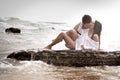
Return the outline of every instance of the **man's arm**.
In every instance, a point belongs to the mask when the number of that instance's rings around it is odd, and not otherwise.
[[[77,31],[81,23],[77,23],[79,24],[75,25],[74,29]]]

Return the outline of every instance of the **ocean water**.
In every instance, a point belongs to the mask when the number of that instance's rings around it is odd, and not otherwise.
[[[44,47],[48,44],[62,31],[66,31],[72,28],[73,26],[70,25],[65,23],[46,22],[40,22],[34,23],[29,21],[25,21],[20,19],[11,17],[12,18],[1,18],[0,21],[0,80],[26,80],[24,79],[33,80],[120,80],[120,66],[105,66],[87,67],[69,67],[59,66],[49,65],[41,61],[19,61],[11,59],[6,59],[7,55],[15,51],[33,49],[40,49]],[[10,27],[14,27],[22,29],[21,30],[21,34],[5,33],[5,29]],[[66,43],[62,42],[53,47],[53,49],[68,49],[63,45]],[[110,45],[115,46],[116,49],[120,49],[118,45]],[[109,46],[107,49],[108,50]]]

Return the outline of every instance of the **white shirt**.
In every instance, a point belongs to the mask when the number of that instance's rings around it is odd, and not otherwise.
[[[99,48],[99,42],[94,41],[93,39],[92,39],[88,36],[89,29],[82,29],[81,25],[79,26],[78,31],[80,34],[78,35],[78,38],[76,39],[76,46],[75,46],[75,50],[80,50],[83,49],[81,48],[81,45],[83,45],[85,49],[93,49],[93,50],[97,50]],[[81,35],[80,35],[81,34]]]

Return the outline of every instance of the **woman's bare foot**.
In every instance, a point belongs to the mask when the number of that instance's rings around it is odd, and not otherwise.
[[[53,39],[52,42],[56,40],[54,39]]]
[[[49,46],[44,47],[44,49],[51,49],[51,46],[47,45]]]

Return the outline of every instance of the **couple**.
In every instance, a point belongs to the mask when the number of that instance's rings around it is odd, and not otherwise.
[[[78,23],[73,29],[68,31],[64,33],[65,32],[61,32],[56,38],[56,39],[53,40],[52,43],[51,43],[44,48],[47,49],[51,49],[52,47],[53,46],[58,43],[62,41],[63,40],[65,41],[66,45],[66,47],[72,50],[77,50],[88,49],[99,50],[100,48],[100,37],[102,26],[103,25],[99,22],[98,21],[92,22],[92,20],[91,16],[87,15],[84,15],[82,18],[82,23]]]

